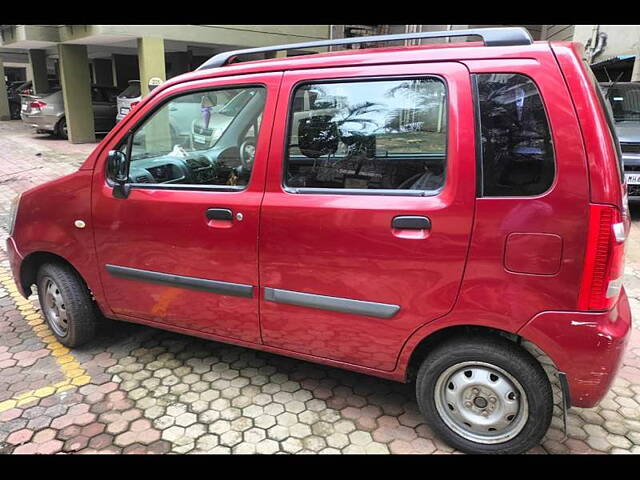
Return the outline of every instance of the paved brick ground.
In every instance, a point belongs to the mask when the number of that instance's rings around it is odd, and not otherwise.
[[[36,302],[20,299],[8,271],[5,253],[0,250],[0,453],[118,452],[269,453],[283,452],[356,453],[442,453],[454,451],[436,438],[423,421],[413,398],[413,385],[407,385],[224,344],[210,342],[140,326],[113,322],[102,327],[97,339],[85,347],[70,351],[58,343],[45,325]],[[635,222],[630,240],[625,281],[636,318],[631,344],[613,388],[598,408],[586,410],[573,408],[569,416],[569,439],[563,440],[559,407],[547,437],[532,453],[640,453],[640,283],[640,221]],[[75,145],[31,132],[18,121],[0,123],[0,216],[6,217],[9,200],[19,191],[75,170],[95,145]],[[2,249],[7,232],[0,230]]]

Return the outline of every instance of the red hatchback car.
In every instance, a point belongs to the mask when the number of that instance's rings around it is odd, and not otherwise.
[[[631,314],[622,282],[625,238],[630,226],[620,150],[608,110],[579,44],[534,42],[523,28],[498,28],[335,40],[228,52],[213,57],[196,71],[172,79],[156,89],[107,135],[77,172],[28,191],[16,199],[8,247],[14,278],[25,298],[35,284],[46,320],[60,342],[72,348],[90,340],[102,316],[245,346],[405,382],[415,381],[418,404],[434,431],[454,447],[467,452],[522,452],[538,444],[550,424],[554,403],[552,385],[561,386],[561,408],[594,406],[604,397],[618,369],[630,329]],[[352,43],[472,35],[483,41],[344,51],[238,63],[242,54]]]

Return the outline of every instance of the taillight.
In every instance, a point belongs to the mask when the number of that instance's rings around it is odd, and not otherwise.
[[[45,102],[41,101],[32,101],[34,102],[30,102],[30,108],[33,110],[41,110],[45,108],[47,104]]]
[[[132,102],[130,105],[130,106],[131,111],[134,107],[138,105],[139,101],[135,101],[137,102]]]
[[[584,267],[578,302],[578,310],[608,310],[616,304],[622,285],[622,279],[624,272],[624,244],[626,237],[626,227],[618,208],[608,205],[590,204],[589,213],[589,222]]]

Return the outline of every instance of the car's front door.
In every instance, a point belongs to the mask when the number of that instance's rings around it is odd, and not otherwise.
[[[475,161],[473,108],[470,77],[465,66],[452,62],[292,71],[284,74],[277,110],[267,183],[260,224],[260,280],[264,289],[260,309],[263,340],[266,344],[297,352],[381,370],[392,370],[404,342],[419,326],[445,315],[454,305],[463,274],[469,244],[475,204]]]
[[[177,327],[250,342],[260,342],[258,315],[258,256],[257,245],[260,204],[263,196],[267,155],[277,92],[282,73],[257,75],[247,75],[237,79],[212,79],[174,86],[126,119],[125,130],[131,133],[115,141],[105,150],[94,174],[93,205],[93,224],[101,278],[109,308],[124,319],[159,322]],[[126,198],[116,198],[105,167],[108,149],[119,149],[129,157],[130,192]],[[205,143],[194,142],[192,138],[177,138],[172,134],[171,111],[175,104],[184,102],[186,95],[203,106],[188,121],[185,131],[196,129],[208,139]],[[247,101],[234,114],[221,117],[213,110],[218,98],[247,91]]]

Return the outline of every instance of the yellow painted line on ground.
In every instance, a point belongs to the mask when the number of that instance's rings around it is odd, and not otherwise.
[[[75,358],[68,348],[59,343],[46,323],[40,312],[36,311],[31,301],[24,299],[19,293],[12,276],[7,270],[0,268],[0,284],[8,291],[18,310],[37,336],[39,336],[58,364],[64,376],[64,380],[53,385],[23,392],[7,400],[0,402],[0,412],[24,405],[36,400],[87,384],[91,381],[90,377]]]

